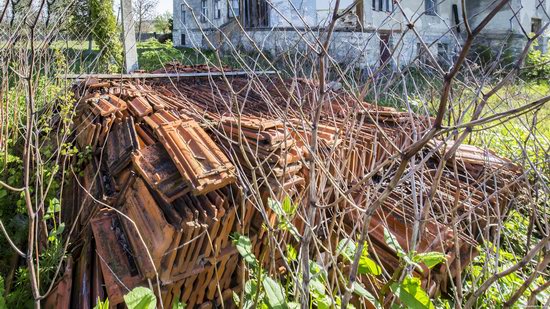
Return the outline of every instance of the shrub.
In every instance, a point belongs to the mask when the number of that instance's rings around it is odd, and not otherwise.
[[[533,80],[546,80],[550,79],[550,53],[542,53],[542,51],[536,48],[538,44],[535,43],[531,48],[527,56],[525,63],[525,69],[523,73],[526,78]]]

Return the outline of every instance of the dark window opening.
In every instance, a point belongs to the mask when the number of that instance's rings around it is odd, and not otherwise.
[[[242,14],[243,22],[244,26],[252,28],[257,27],[269,27],[269,14],[268,5],[266,0],[244,0],[243,3]]]
[[[186,36],[185,34],[181,34],[181,45],[186,45]]]
[[[393,1],[391,0],[372,0],[372,6],[373,10],[378,11],[382,11],[389,12],[393,11]]]
[[[220,4],[221,0],[214,0],[214,18],[216,19],[220,19],[221,17],[221,8]]]
[[[531,32],[533,33],[537,33],[541,28],[542,24],[542,20],[538,18],[532,18],[531,21]]]
[[[390,41],[390,35],[386,34],[381,34],[380,37],[380,63],[383,64],[387,63],[390,59],[391,58]]]

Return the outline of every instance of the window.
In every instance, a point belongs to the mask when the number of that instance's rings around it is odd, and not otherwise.
[[[531,21],[531,31],[532,33],[536,33],[541,29],[542,23],[541,19],[537,18],[532,18]]]
[[[203,23],[207,21],[208,13],[208,9],[207,0],[201,0],[201,18],[200,18]]]
[[[228,0],[228,17],[235,17],[239,16],[239,0]]]
[[[531,21],[531,31],[532,33],[536,33],[540,31],[542,26],[542,20],[539,18],[532,18]],[[534,48],[541,51],[543,50],[543,45],[541,39],[541,37],[540,36],[537,40],[538,44],[536,44]]]
[[[243,23],[245,27],[252,28],[261,27],[265,27],[269,26],[269,15],[268,4],[267,0],[244,0],[243,3],[242,12]]]
[[[381,11],[390,12],[393,10],[393,0],[372,0],[372,6],[373,10],[377,11]]]
[[[214,0],[214,19],[220,19],[221,17],[221,11],[220,0]]]
[[[427,15],[436,15],[437,13],[437,0],[425,0],[425,10]]]
[[[185,34],[181,34],[181,45],[186,45],[186,36]]]
[[[185,8],[186,8],[184,4],[182,4],[181,7],[181,23],[185,25],[186,23],[186,12]]]

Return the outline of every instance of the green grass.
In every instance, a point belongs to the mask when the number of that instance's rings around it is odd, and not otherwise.
[[[212,51],[206,51],[202,53],[190,48],[175,48],[171,42],[161,43],[154,39],[137,43],[138,61],[141,70],[152,71],[162,68],[165,63],[176,61],[185,64],[191,65],[196,64],[202,64],[214,59],[214,55]],[[97,44],[93,43],[90,51],[88,41],[56,41],[51,44],[51,49],[61,51],[68,61],[68,68],[71,73],[98,73],[96,69],[96,61],[99,51]]]

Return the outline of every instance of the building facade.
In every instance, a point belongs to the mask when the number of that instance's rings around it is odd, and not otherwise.
[[[363,67],[388,62],[395,66],[405,65],[413,61],[436,61],[442,64],[451,63],[465,38],[465,23],[462,19],[462,0],[365,0],[361,1],[341,0],[339,13],[346,13],[344,18],[337,22],[330,44],[330,53],[335,61],[348,64],[353,63]],[[174,0],[174,44],[178,46],[213,49],[235,49],[247,51],[261,50],[275,56],[285,53],[305,51],[309,47],[315,45],[330,23],[334,9],[334,0]],[[510,0],[509,5],[502,9],[485,28],[476,44],[488,46],[495,50],[504,48],[516,53],[525,45],[525,33],[535,32],[549,20],[550,0]],[[495,0],[465,0],[469,26],[474,29],[491,9]],[[539,49],[547,50],[549,32],[539,39]]]

